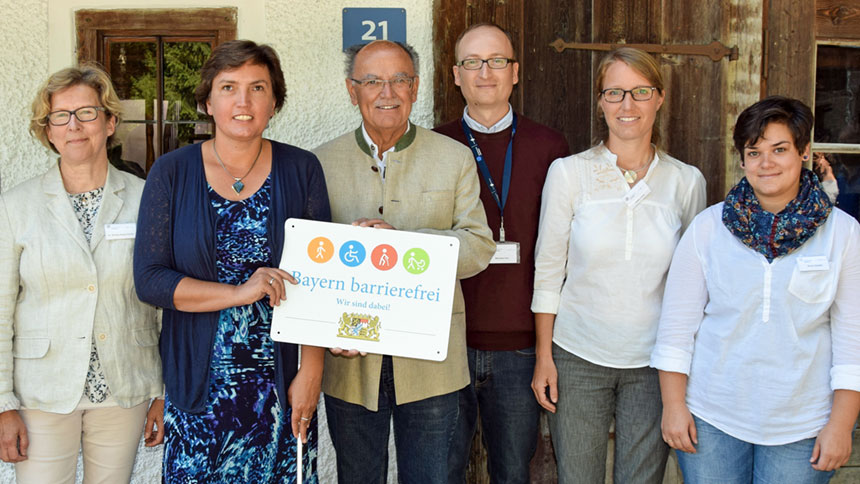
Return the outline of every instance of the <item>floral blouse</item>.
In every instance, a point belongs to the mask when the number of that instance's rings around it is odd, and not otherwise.
[[[104,186],[88,192],[68,195],[74,211],[80,223],[88,243],[90,244],[95,223],[102,200]],[[85,384],[84,393],[92,403],[99,403],[104,402],[110,393],[98,356],[94,337],[92,342],[89,368]]]

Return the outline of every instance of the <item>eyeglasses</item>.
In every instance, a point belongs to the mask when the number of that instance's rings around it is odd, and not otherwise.
[[[374,78],[361,80],[350,78],[351,81],[356,84],[371,92],[381,92],[385,84],[389,84],[392,90],[400,92],[408,91],[412,89],[414,83],[415,77],[401,76],[386,80]]]
[[[623,101],[625,96],[629,93],[634,101],[647,101],[651,99],[655,90],[659,90],[658,88],[649,86],[639,86],[629,90],[626,90],[618,88],[611,88],[600,91],[600,94],[606,102],[613,103],[619,103]]]
[[[72,111],[66,110],[60,110],[49,113],[47,117],[49,123],[54,126],[63,126],[68,124],[74,115],[80,122],[89,122],[95,120],[98,116],[98,112],[102,111],[106,112],[106,109],[102,107],[90,106],[85,106]]]
[[[459,61],[456,65],[467,70],[480,70],[485,62],[490,69],[503,69],[509,65],[507,64],[517,62],[513,59],[500,57],[494,57],[496,58],[484,59],[470,58]]]

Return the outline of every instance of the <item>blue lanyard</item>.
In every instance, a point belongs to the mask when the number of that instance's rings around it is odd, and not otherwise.
[[[517,126],[517,117],[515,113],[513,115],[511,137],[506,151],[503,175],[502,188],[502,194],[500,198],[496,187],[482,153],[477,143],[471,130],[465,120],[461,119],[462,128],[467,138],[477,164],[491,194],[499,207],[501,224],[500,227],[500,241],[505,242],[504,219],[504,210],[508,196],[510,185],[512,166],[512,151],[513,141]]]

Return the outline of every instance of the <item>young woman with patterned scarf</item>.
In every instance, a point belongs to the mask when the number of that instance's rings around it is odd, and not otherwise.
[[[725,202],[710,207],[695,218],[677,247],[669,273],[658,334],[650,363],[659,370],[664,407],[662,436],[677,452],[685,482],[773,482],[820,483],[829,481],[835,469],[846,463],[851,453],[852,430],[860,408],[860,254],[860,224],[833,205],[823,191],[817,177],[802,165],[809,157],[813,112],[799,100],[772,96],[749,107],[739,116],[734,131],[734,145],[740,153],[745,176],[729,193]]]

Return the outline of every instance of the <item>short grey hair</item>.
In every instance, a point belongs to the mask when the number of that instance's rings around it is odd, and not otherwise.
[[[363,48],[370,44],[355,44],[346,49],[345,70],[345,74],[347,78],[351,78],[353,74],[355,63],[355,59],[357,55]],[[414,72],[417,77],[419,74],[419,55],[415,49],[410,45],[408,43],[396,41],[384,41],[397,45],[407,53],[412,63]]]

